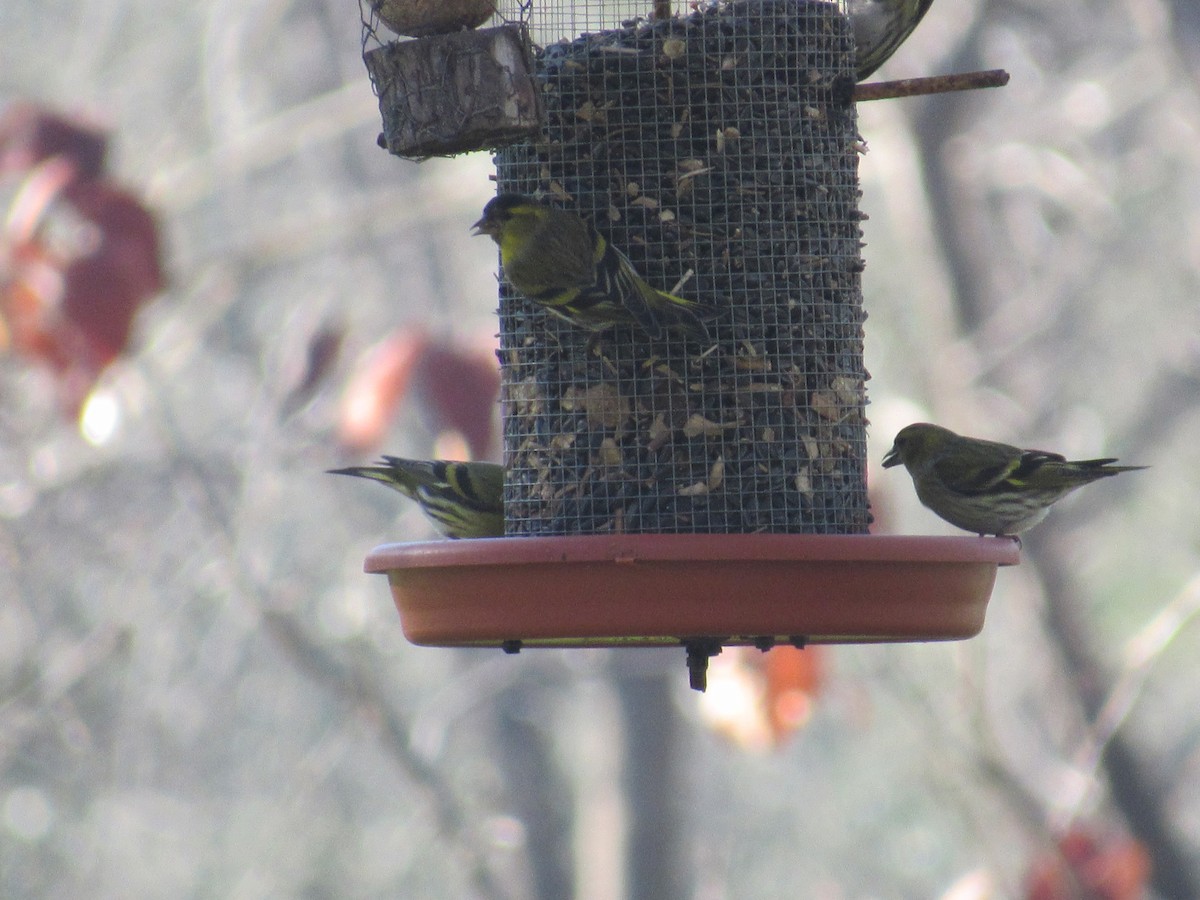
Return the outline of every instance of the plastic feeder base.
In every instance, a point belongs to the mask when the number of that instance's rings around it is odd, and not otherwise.
[[[696,647],[747,644],[766,649],[774,644],[903,642],[955,640],[973,637],[981,631],[998,566],[1018,564],[1020,547],[1011,538],[895,536],[738,535],[633,535],[469,540],[380,545],[367,556],[365,571],[386,574],[407,640],[425,646],[500,647],[512,653],[527,647],[688,646],[691,660],[697,658]]]

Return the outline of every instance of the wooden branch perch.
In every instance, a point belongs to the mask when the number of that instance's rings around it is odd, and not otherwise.
[[[1007,71],[1000,69],[862,84],[856,84],[852,97],[856,101],[878,100],[983,88],[999,87],[1007,84],[1010,77]]]

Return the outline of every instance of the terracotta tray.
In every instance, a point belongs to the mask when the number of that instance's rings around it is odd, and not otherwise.
[[[720,644],[899,642],[966,639],[980,632],[998,566],[1018,564],[1020,548],[1011,538],[900,536],[756,535],[633,535],[487,539],[380,545],[367,556],[365,571],[387,574],[406,638],[415,644],[445,646],[554,647],[676,645],[708,637]]]

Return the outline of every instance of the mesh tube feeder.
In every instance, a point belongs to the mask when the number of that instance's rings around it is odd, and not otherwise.
[[[416,643],[468,646],[685,646],[692,686],[703,690],[707,659],[724,645],[960,639],[979,633],[998,564],[1015,564],[1018,550],[1009,539],[868,536],[861,243],[853,33],[840,3],[781,0],[713,4],[676,17],[630,18],[632,4],[549,2],[512,10],[532,37],[542,122],[537,138],[502,148],[496,158],[498,192],[530,195],[588,218],[652,286],[721,310],[705,342],[673,333],[654,340],[631,325],[591,333],[555,318],[501,282],[500,334],[506,474],[504,539],[381,546],[367,559],[367,571],[388,573],[407,637]]]

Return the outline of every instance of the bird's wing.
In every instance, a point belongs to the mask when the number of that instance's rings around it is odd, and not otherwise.
[[[959,494],[972,495],[985,493],[1003,480],[1012,468],[1012,463],[1002,461],[981,465],[979,460],[966,459],[957,457],[945,457],[934,462],[931,467],[934,474],[947,488]]]
[[[547,223],[547,227],[554,227],[553,240],[556,246],[553,256],[561,270],[565,286],[586,288],[596,282],[596,273],[599,251],[596,246],[596,235],[591,227],[577,218],[573,217],[570,221],[559,219]]]
[[[507,278],[524,294],[537,300],[554,304],[569,302],[578,291],[588,289],[595,281],[595,266],[592,258],[593,248],[588,226],[576,216],[557,211],[547,211],[536,222],[532,229],[523,235],[514,233],[506,234],[500,242],[502,262]]]
[[[1007,490],[1022,485],[1047,462],[1064,460],[1062,455],[1034,450],[1021,451],[1006,444],[975,440],[970,453],[950,454],[933,464],[934,473],[948,488],[962,494],[976,495]]]
[[[1005,477],[1005,481],[1016,486],[1028,486],[1043,471],[1048,464],[1065,463],[1065,457],[1060,454],[1036,450],[1026,450],[1020,456]]]
[[[502,467],[480,464],[467,464],[441,463],[434,466],[440,467],[442,479],[453,493],[457,495],[464,503],[483,511],[503,511],[503,471]]]
[[[485,503],[503,512],[503,501],[505,476],[503,467],[499,465],[482,465],[471,468],[471,491]]]
[[[620,251],[606,242],[606,248],[597,270],[605,293],[612,297],[619,297],[621,304],[643,330],[653,338],[661,337],[663,329],[661,319],[651,302],[657,298],[656,293],[637,273],[629,259]]]
[[[502,536],[504,532],[503,509],[503,470],[499,465],[450,463],[440,461],[432,463],[433,474],[440,479],[438,483],[421,486],[416,493],[427,515],[439,524],[444,534],[451,538],[484,537]]]
[[[408,488],[404,492],[412,498],[418,488],[435,484],[441,479],[435,471],[435,463],[429,461],[413,460],[384,455],[380,458],[389,468],[397,486],[401,489]]]

